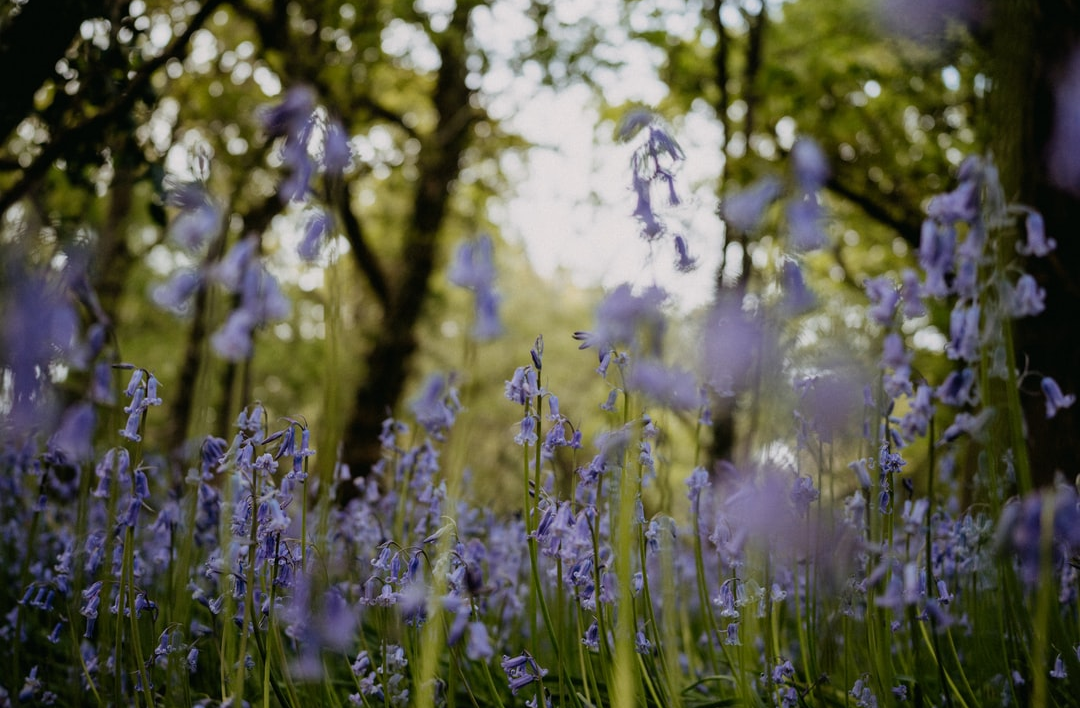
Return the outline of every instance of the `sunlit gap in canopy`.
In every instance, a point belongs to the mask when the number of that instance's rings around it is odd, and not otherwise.
[[[633,217],[634,204],[629,163],[632,147],[615,141],[616,122],[600,116],[600,99],[584,82],[569,80],[560,88],[545,87],[542,67],[527,62],[518,74],[509,69],[509,56],[516,43],[529,41],[536,31],[535,21],[521,12],[522,3],[504,2],[476,11],[476,34],[494,58],[481,86],[490,115],[534,145],[522,161],[516,153],[502,157],[501,166],[515,192],[492,206],[490,216],[509,241],[522,243],[533,267],[544,277],[566,280],[578,285],[613,287],[626,281],[638,286],[660,284],[671,292],[682,309],[691,309],[710,301],[724,246],[723,229],[715,214],[716,190],[723,164],[721,129],[709,105],[699,98],[684,116],[669,116],[673,133],[687,155],[677,177],[682,205],[664,212],[671,229],[685,237],[699,268],[687,274],[675,270],[671,238],[648,243],[639,236],[639,225]],[[668,88],[657,76],[665,55],[659,48],[631,38],[620,15],[620,3],[597,0],[579,3],[557,3],[551,8],[559,28],[573,33],[577,18],[591,18],[603,36],[589,75],[608,105],[653,108],[667,98]],[[675,37],[690,39],[700,26],[700,4],[659,0],[631,5],[628,28],[636,33],[658,28]],[[565,75],[566,67],[557,63],[551,74]],[[741,21],[737,12],[730,21]]]

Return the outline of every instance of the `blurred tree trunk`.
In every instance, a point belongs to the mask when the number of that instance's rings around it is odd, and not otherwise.
[[[383,422],[396,407],[403,393],[417,345],[416,328],[430,289],[429,281],[436,263],[438,242],[452,188],[459,175],[460,164],[477,116],[471,104],[473,92],[466,84],[466,65],[470,13],[476,2],[458,2],[446,31],[430,35],[438,48],[441,62],[432,100],[438,115],[438,126],[431,134],[420,138],[419,175],[410,218],[402,247],[399,277],[381,286],[387,289],[382,326],[376,331],[367,360],[366,376],[354,394],[351,416],[346,425],[343,446],[343,458],[355,476],[365,476],[381,455],[379,436]],[[346,483],[339,487],[338,500],[342,505],[356,494],[356,486]],[[362,272],[368,272],[367,263],[357,262]],[[354,248],[352,252],[359,260],[364,253]]]
[[[16,13],[0,19],[0,65],[8,68],[0,74],[0,139],[6,138],[17,125],[32,112],[35,93],[55,71],[55,66],[76,38],[82,23],[88,19],[104,16],[107,5],[106,0],[33,0],[23,5]],[[12,13],[12,7],[4,12]]]
[[[1047,237],[1057,240],[1057,249],[1045,258],[1029,258],[1025,267],[1046,290],[1046,309],[1040,316],[1019,320],[1014,327],[1018,368],[1054,378],[1066,393],[1080,393],[1080,331],[1075,320],[1080,310],[1080,293],[1076,275],[1080,270],[1080,242],[1075,238],[1076,220],[1080,212],[1080,185],[1072,185],[1072,194],[1050,183],[1048,166],[1051,149],[1076,150],[1077,146],[1051,145],[1055,113],[1054,86],[1074,52],[1080,49],[1080,5],[1070,0],[998,0],[995,4],[990,44],[993,85],[990,108],[991,146],[1008,200],[1035,207],[1044,217]],[[1044,399],[1039,390],[1040,376],[1032,376],[1022,388],[1029,458],[1035,483],[1049,484],[1059,469],[1070,481],[1080,468],[1080,416],[1072,409],[1059,411],[1053,419],[1046,419]]]
[[[743,453],[737,461],[736,413],[739,393],[754,385],[754,381],[736,381],[734,395],[714,395],[712,402],[712,438],[709,450],[709,468],[715,475],[722,460],[738,464],[750,456],[748,452],[757,413],[751,410],[751,430],[743,442]],[[756,119],[759,100],[758,75],[762,67],[767,14],[765,7],[761,6],[756,13],[746,9],[742,10],[748,28],[741,86],[741,98],[746,107],[741,127],[747,145],[751,144],[751,137],[757,128]],[[734,128],[728,114],[732,99],[732,93],[728,85],[730,44],[727,31],[720,17],[722,1],[717,0],[709,14],[709,19],[717,38],[713,55],[714,79],[718,93],[718,102],[713,108],[722,124],[725,156],[720,188],[726,188],[723,184],[728,173],[727,162],[731,157],[726,151]],[[726,226],[725,256],[727,252],[727,243],[737,240],[742,254],[738,276],[731,282],[725,280],[726,258],[722,260],[715,279],[716,290],[714,307],[741,309],[742,301],[747,291],[752,272],[747,233],[737,233],[730,226]],[[750,377],[759,378],[761,372],[756,366]]]

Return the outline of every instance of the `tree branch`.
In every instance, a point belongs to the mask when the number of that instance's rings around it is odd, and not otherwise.
[[[161,54],[147,61],[132,78],[116,100],[86,121],[60,132],[51,142],[46,145],[39,156],[24,170],[21,178],[7,191],[0,196],[0,215],[4,214],[10,207],[24,196],[44,175],[52,164],[63,155],[70,147],[80,143],[94,142],[109,123],[124,111],[129,110],[157,70],[164,66],[166,62],[182,53],[191,37],[203,24],[210,15],[225,0],[207,0],[191,18],[184,32],[173,40]]]
[[[14,15],[9,15],[0,35],[0,65],[8,68],[0,73],[0,137],[6,138],[32,109],[34,94],[55,70],[56,63],[64,54],[78,36],[80,26],[85,20],[104,15],[106,8],[105,0],[55,0],[44,2],[27,2]]]
[[[333,186],[327,185],[328,199],[334,207],[340,219],[357,265],[367,279],[372,291],[385,311],[390,306],[391,290],[384,270],[366,240],[361,223],[351,207],[347,182],[343,180],[336,180]]]
[[[881,224],[895,231],[906,241],[914,247],[918,247],[920,238],[922,218],[913,218],[911,214],[898,215],[883,204],[875,200],[864,191],[859,191],[849,182],[845,181],[840,174],[834,172],[826,183],[826,187],[832,192],[863,211],[867,216]]]

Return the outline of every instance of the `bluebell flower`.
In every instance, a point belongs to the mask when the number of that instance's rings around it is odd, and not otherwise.
[[[724,645],[737,646],[741,645],[739,638],[739,622],[732,622],[727,625],[725,632]]]
[[[536,444],[538,439],[535,430],[536,424],[536,420],[534,416],[530,414],[525,416],[520,423],[520,432],[515,436],[514,441],[519,445],[531,446]]]
[[[489,289],[494,283],[496,274],[493,253],[493,242],[489,234],[482,234],[474,239],[465,240],[460,243],[449,268],[447,277],[450,282],[461,287],[479,290]]]
[[[264,128],[271,137],[279,137],[297,133],[302,126],[306,124],[315,108],[316,104],[316,94],[310,87],[301,85],[289,89],[286,93],[282,102],[276,106],[265,110],[262,116],[262,121]]]
[[[734,589],[739,581],[733,578],[729,578],[722,583],[718,594],[713,600],[713,604],[719,608],[721,618],[738,618],[740,614],[736,606],[736,598]]]
[[[918,273],[914,269],[906,268],[901,272],[901,281],[900,292],[904,317],[913,318],[920,317],[926,313],[925,306],[923,302],[923,287],[920,281]]]
[[[949,294],[950,289],[947,283],[947,276],[953,271],[956,245],[956,234],[951,225],[942,226],[932,219],[925,219],[921,231],[919,253],[919,263],[925,273],[926,278],[924,287],[926,292],[932,296],[943,297]]]
[[[232,312],[227,319],[224,325],[211,335],[211,344],[216,352],[225,359],[231,361],[242,361],[251,355],[253,344],[252,333],[257,321],[256,317],[246,310],[239,309]]]
[[[967,405],[976,405],[980,399],[975,384],[975,373],[973,369],[966,367],[958,371],[951,372],[943,383],[936,389],[935,394],[937,398],[947,405],[961,407]]]
[[[781,280],[784,294],[783,309],[787,315],[796,315],[804,313],[812,309],[815,303],[814,295],[807,286],[800,267],[796,261],[788,259],[784,261],[781,273]]]
[[[635,390],[660,403],[678,411],[696,409],[700,403],[699,390],[696,377],[688,370],[676,367],[667,367],[652,358],[635,362],[628,374],[626,384],[630,389]],[[608,403],[613,407],[614,400],[610,395]],[[612,390],[610,394],[615,394],[617,390]]]
[[[827,237],[822,227],[822,210],[817,198],[814,194],[807,193],[795,195],[787,201],[786,208],[787,221],[790,232],[790,241],[792,249],[798,251],[808,251],[820,248],[828,243]]]
[[[584,646],[593,651],[599,651],[599,629],[597,621],[594,619],[587,629],[581,641]]]
[[[352,155],[348,136],[340,120],[336,118],[331,118],[326,121],[323,149],[323,165],[329,175],[341,176],[349,166]]]
[[[894,332],[887,335],[883,342],[883,352],[881,360],[882,366],[896,370],[904,369],[909,366],[911,358],[911,353],[906,350],[903,337]]]
[[[786,660],[775,665],[772,672],[772,682],[779,684],[784,683],[795,678],[795,670],[790,660]]]
[[[205,185],[197,182],[167,182],[166,203],[179,208],[180,212],[174,219],[168,230],[169,235],[176,243],[189,252],[197,252],[211,239],[217,236],[221,231],[223,219],[222,211],[220,207],[205,190]]]
[[[1080,548],[1080,502],[1072,485],[1061,485],[1052,490],[1040,490],[1030,493],[1019,501],[1012,501],[1004,507],[998,526],[996,541],[997,549],[1013,553],[1019,566],[1020,576],[1030,587],[1038,582],[1042,561],[1047,560],[1057,567]],[[1053,530],[1052,559],[1044,559],[1043,554],[1043,528],[1044,506],[1048,504],[1053,504]]]
[[[766,333],[759,322],[743,311],[738,303],[717,301],[708,314],[703,328],[701,354],[704,381],[712,391],[722,396],[733,396],[755,360],[760,345]]]
[[[976,415],[965,412],[958,413],[951,424],[942,434],[942,442],[951,442],[966,434],[978,440],[985,440],[986,425],[993,416],[995,411],[991,408],[985,408]]]
[[[947,356],[951,359],[973,362],[979,360],[980,328],[980,316],[981,312],[979,304],[974,302],[967,304],[963,301],[958,301],[951,312],[950,319],[950,339],[946,348]]]
[[[930,217],[944,224],[952,224],[956,222],[970,223],[975,221],[979,214],[979,190],[981,182],[981,174],[975,173],[968,179],[963,179],[953,191],[933,197],[927,207],[927,212]]]
[[[617,397],[620,390],[613,388],[609,392],[605,402],[600,404],[601,409],[608,412],[614,412],[616,408]]]
[[[719,208],[720,214],[726,224],[736,232],[745,234],[753,231],[759,224],[769,206],[779,198],[782,192],[782,184],[774,177],[766,177],[759,180],[744,190],[724,197]]]
[[[1076,402],[1076,396],[1072,394],[1064,395],[1056,381],[1050,377],[1043,377],[1041,384],[1041,388],[1044,394],[1046,401],[1046,417],[1049,419],[1055,417],[1058,411],[1070,407]]]
[[[182,269],[173,274],[168,281],[153,288],[151,292],[151,298],[157,306],[171,311],[177,314],[185,314],[190,307],[192,298],[203,283],[203,277],[200,272],[190,269]]]
[[[675,266],[678,271],[683,272],[689,272],[697,268],[698,262],[696,258],[690,256],[685,238],[681,235],[674,236],[674,244],[677,256]]]
[[[632,184],[637,200],[633,214],[641,224],[641,235],[647,240],[653,240],[666,233],[666,226],[654,210],[652,195],[653,185],[659,185],[667,190],[669,204],[676,205],[680,200],[675,187],[675,169],[684,158],[684,152],[657,116],[643,110],[634,110],[622,122],[617,133],[620,140],[625,142],[645,131],[645,140],[636,148],[631,157]]]
[[[1053,129],[1047,154],[1050,179],[1057,187],[1075,194],[1080,194],[1080,161],[1073,150],[1080,140],[1080,118],[1078,118],[1078,106],[1080,106],[1080,52],[1073,48],[1070,56],[1063,61],[1063,69],[1058,74],[1054,88],[1053,102],[1055,107]]]
[[[103,360],[95,363],[91,379],[90,400],[100,405],[111,406],[115,404],[115,393],[113,387],[113,367],[109,361]]]
[[[475,299],[475,319],[472,331],[473,338],[477,341],[489,341],[497,338],[503,334],[504,330],[499,313],[500,296],[491,289],[476,292]]]
[[[1045,227],[1042,215],[1035,211],[1028,211],[1025,221],[1025,227],[1026,240],[1017,243],[1017,251],[1023,255],[1033,255],[1037,257],[1044,257],[1056,248],[1057,242],[1052,238],[1047,238],[1045,234]]]
[[[794,174],[801,189],[806,192],[814,192],[824,187],[830,173],[828,161],[823,151],[815,141],[805,138],[799,138],[792,147],[790,155],[793,167]]]
[[[1068,675],[1060,654],[1058,654],[1053,667],[1048,674],[1053,678],[1058,679],[1066,679]]]
[[[1006,310],[1011,317],[1016,318],[1038,315],[1045,309],[1045,299],[1046,293],[1045,289],[1039,287],[1034,277],[1029,274],[1024,274],[1018,280],[1015,287],[1009,287],[1006,292]]]
[[[688,496],[693,506],[698,501],[702,490],[712,485],[711,484],[707,470],[703,466],[698,466],[692,472],[686,482],[688,489]]]
[[[317,260],[322,246],[331,233],[333,222],[330,213],[323,209],[318,209],[311,213],[305,223],[303,237],[297,249],[298,254],[303,261],[310,262]]]
[[[63,454],[69,461],[80,461],[89,458],[93,452],[92,445],[95,422],[95,417],[93,405],[87,402],[75,403],[67,409],[61,417],[58,428],[49,441],[49,448]]]
[[[644,128],[650,125],[657,118],[652,112],[645,109],[637,108],[628,111],[624,114],[617,128],[616,135],[619,141],[625,142],[633,138]]]
[[[261,263],[252,263],[245,273],[241,290],[241,308],[253,314],[258,325],[265,324],[269,322],[284,319],[290,313],[290,302],[283,294],[277,281],[266,269]]]
[[[814,488],[813,481],[809,476],[798,476],[795,480],[790,492],[790,498],[799,514],[805,517],[809,510],[810,504],[819,498],[819,492]]]
[[[930,508],[930,501],[921,497],[915,501],[909,500],[904,500],[904,509],[899,516],[904,523],[904,534],[913,535],[922,531],[923,525],[927,518],[927,513]]]
[[[979,261],[975,258],[962,255],[958,255],[955,276],[952,285],[952,290],[960,299],[977,300],[979,292]]]
[[[918,437],[925,436],[934,413],[934,407],[931,401],[934,389],[924,383],[916,389],[914,398],[910,401],[910,408],[901,420],[900,426],[902,435],[907,442],[912,442]]]
[[[516,368],[511,380],[505,382],[505,397],[520,405],[525,405],[533,398],[541,394],[536,373],[532,368],[527,366]]]
[[[218,261],[208,270],[208,274],[211,279],[224,287],[231,292],[240,292],[244,276],[253,260],[255,260],[258,247],[258,239],[254,236],[249,236],[240,240]]]
[[[36,665],[31,668],[29,673],[26,677],[23,685],[18,694],[18,700],[21,702],[27,702],[35,699],[41,691],[43,686],[41,681],[38,677],[38,666]]]
[[[872,306],[869,311],[870,318],[882,326],[890,326],[893,322],[894,317],[900,298],[895,282],[887,276],[869,278],[863,284]]]
[[[436,440],[443,440],[447,431],[453,426],[460,407],[456,390],[449,379],[442,374],[431,373],[425,381],[418,396],[411,402],[410,407],[417,422]]]
[[[898,474],[902,472],[902,468],[907,464],[901,455],[890,450],[887,445],[882,445],[879,455],[879,467],[882,478],[887,474]]]
[[[622,344],[635,349],[652,351],[662,340],[666,325],[666,319],[661,309],[667,298],[667,293],[661,288],[652,286],[636,294],[629,284],[622,284],[612,291],[602,300],[596,311],[596,327],[592,333],[576,333],[575,338],[585,341],[580,348],[599,346],[604,350]]]
[[[477,621],[469,624],[468,629],[469,636],[465,651],[466,655],[470,660],[477,661],[483,661],[489,659],[494,655],[494,651],[491,645],[490,638],[486,625],[483,622]]]
[[[504,656],[500,663],[507,677],[512,694],[516,695],[518,691],[535,681],[541,680],[549,672],[538,665],[529,652],[524,652],[520,655],[515,657]]]
[[[857,680],[850,691],[848,692],[851,697],[855,698],[857,708],[878,708],[878,702],[876,697],[871,690],[865,677]]]

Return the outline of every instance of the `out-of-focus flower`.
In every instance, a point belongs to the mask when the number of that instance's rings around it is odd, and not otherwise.
[[[333,118],[326,121],[323,154],[323,165],[329,174],[339,176],[348,168],[351,160],[351,151],[348,136],[340,120]]]
[[[305,224],[304,235],[298,247],[297,252],[301,259],[307,262],[314,262],[318,257],[322,246],[331,233],[333,222],[332,217],[326,210],[318,209],[311,214]]]
[[[50,448],[62,452],[69,460],[76,461],[84,460],[92,455],[92,442],[95,420],[93,405],[86,402],[80,402],[72,405],[65,411],[60,420],[59,427],[50,440]]]
[[[176,243],[189,252],[196,252],[221,231],[222,225],[222,212],[220,207],[210,196],[201,182],[174,182],[169,185],[165,202],[180,209],[169,228],[169,235]]]
[[[750,233],[759,225],[768,207],[779,198],[782,192],[782,183],[774,177],[766,177],[759,180],[746,189],[724,197],[720,205],[720,215],[728,226],[739,233]]]
[[[1052,180],[1058,187],[1076,194],[1080,194],[1080,157],[1076,152],[1076,147],[1080,142],[1080,50],[1075,50],[1067,61],[1055,87],[1055,113],[1052,137],[1049,143],[1047,157],[1050,176]]]
[[[1056,248],[1057,242],[1052,238],[1047,238],[1045,234],[1045,227],[1042,215],[1034,211],[1028,211],[1025,221],[1025,230],[1026,240],[1017,242],[1017,251],[1023,255],[1032,255],[1043,258]]]
[[[624,283],[607,295],[596,309],[596,326],[592,332],[574,332],[574,338],[582,342],[580,348],[598,347],[602,354],[619,345],[625,345],[634,350],[654,354],[658,353],[666,327],[666,320],[661,308],[667,298],[667,293],[661,288],[653,286],[636,295],[630,285]]]
[[[151,292],[151,298],[157,306],[171,311],[177,314],[185,313],[190,306],[191,299],[202,285],[204,281],[203,275],[198,271],[190,269],[183,269],[176,272],[164,283],[153,288]]]
[[[804,192],[811,193],[824,187],[830,173],[828,161],[823,151],[815,141],[805,138],[799,138],[791,148],[791,157],[794,173],[799,186]]]
[[[886,275],[874,278],[870,278],[865,281],[864,287],[872,306],[869,311],[870,317],[879,324],[885,326],[891,326],[900,299],[900,295],[894,281]]]
[[[493,251],[493,239],[487,234],[482,234],[476,238],[464,241],[458,247],[447,276],[450,282],[473,292],[475,308],[474,323],[472,333],[474,338],[480,341],[491,340],[501,335],[503,330],[498,311],[500,297],[494,286],[496,275]]]
[[[1024,274],[1018,280],[1015,286],[1008,286],[1005,295],[1006,299],[1005,306],[1010,317],[1017,318],[1037,315],[1045,309],[1045,299],[1046,293],[1045,289],[1039,287],[1034,277],[1029,274]]]
[[[1032,492],[1019,501],[1012,501],[1004,507],[997,529],[996,544],[998,550],[1014,554],[1020,570],[1020,577],[1031,586],[1038,581],[1042,563],[1052,563],[1056,567],[1066,558],[1080,550],[1080,501],[1075,490],[1071,486],[1060,485],[1053,489],[1045,489]],[[1043,532],[1044,508],[1045,504],[1053,504],[1053,541],[1051,548],[1052,558],[1043,558]]]
[[[978,303],[967,303],[959,300],[954,307],[950,316],[950,339],[946,348],[949,359],[973,362],[979,359],[980,332],[980,318],[981,310]]]
[[[943,297],[949,294],[949,288],[946,277],[953,272],[956,244],[956,233],[951,225],[942,226],[932,219],[927,218],[923,223],[921,231],[919,253],[919,263],[925,273],[926,278],[924,287],[927,294],[937,297]]]
[[[760,349],[762,338],[771,335],[762,328],[761,324],[746,313],[734,301],[725,301],[714,304],[705,321],[702,336],[701,365],[704,383],[719,395],[733,395],[744,379]]]
[[[652,399],[675,410],[687,410],[696,409],[701,403],[698,384],[695,376],[688,370],[676,367],[669,367],[656,360],[646,359],[634,363],[629,372],[626,384],[630,389],[640,392]]]

